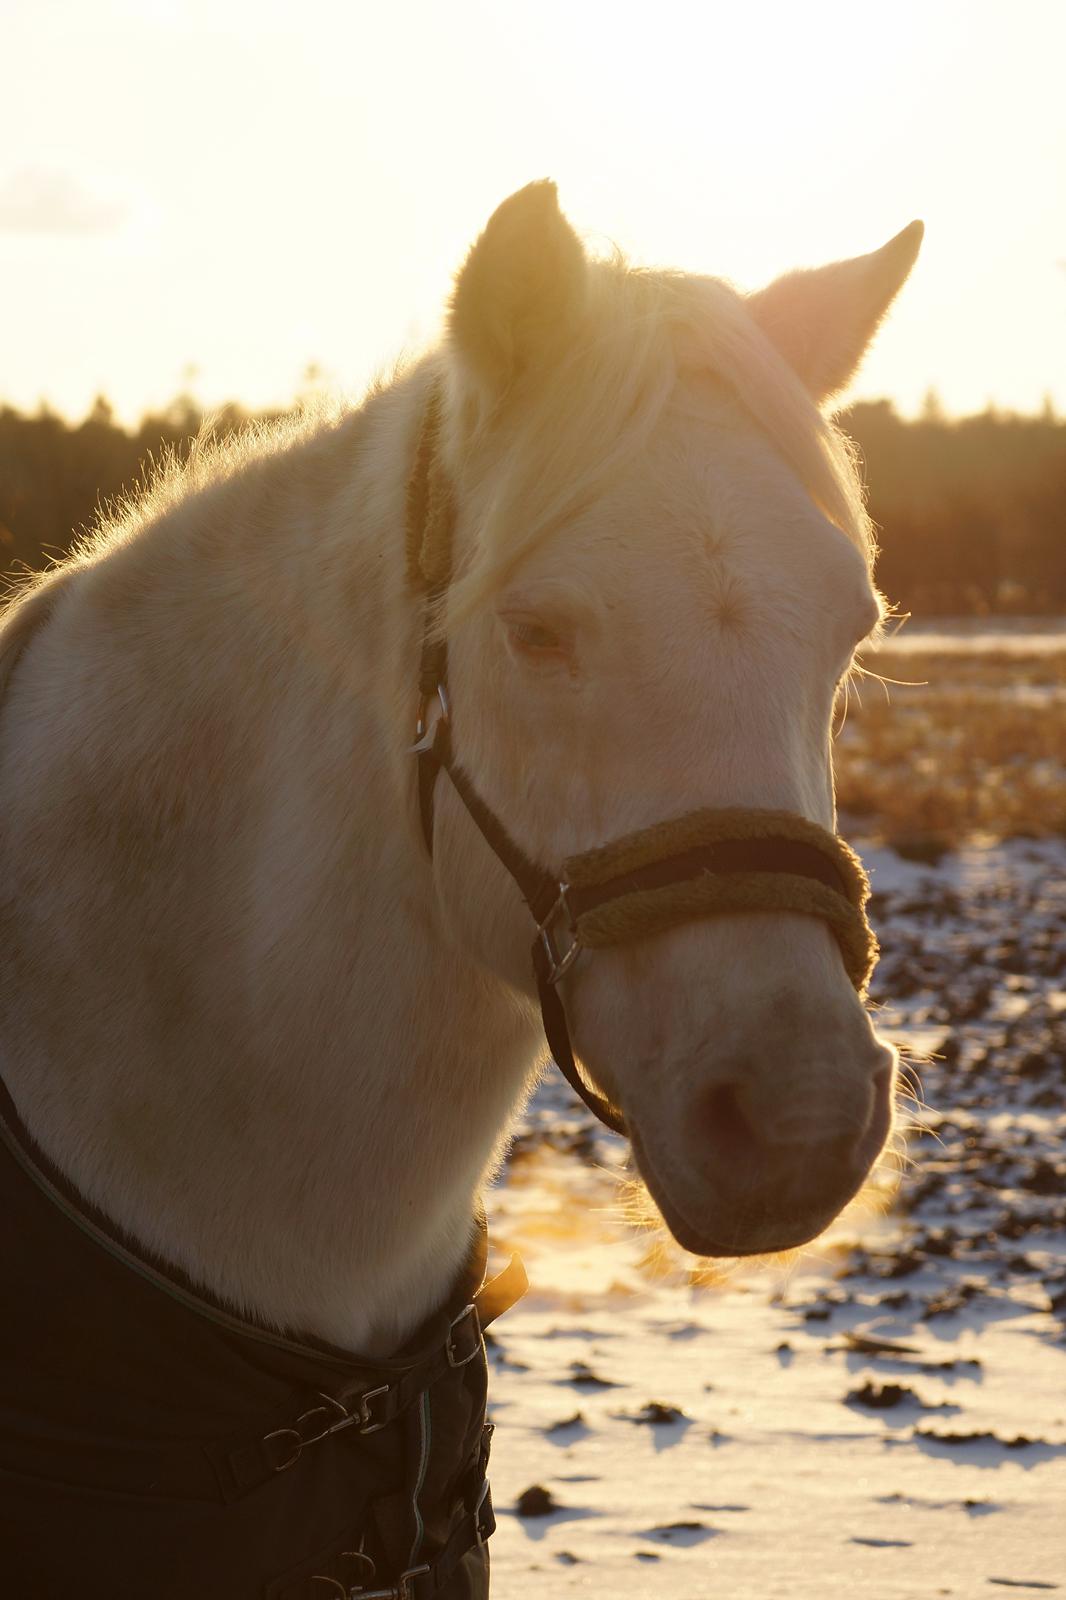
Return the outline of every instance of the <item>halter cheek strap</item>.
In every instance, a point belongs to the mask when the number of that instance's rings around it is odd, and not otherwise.
[[[560,955],[556,927],[564,885],[535,865],[513,840],[475,790],[466,773],[454,759],[451,746],[451,734],[446,695],[440,697],[441,710],[432,732],[424,732],[413,748],[418,759],[420,805],[423,834],[429,856],[433,854],[433,795],[438,772],[445,771],[482,835],[516,883],[538,927],[531,954],[544,1030],[551,1056],[570,1085],[598,1119],[615,1132],[627,1133],[622,1113],[584,1079],[573,1054],[566,1018],[557,983],[576,958],[580,947],[575,938]]]
[[[536,925],[532,961],[545,1033],[553,1059],[585,1104],[612,1130],[627,1132],[623,1114],[583,1078],[574,1057],[558,983],[582,953],[630,942],[706,916],[752,911],[801,913],[824,921],[836,938],[848,977],[863,995],[877,956],[877,943],[864,913],[870,887],[859,859],[840,838],[801,816],[777,810],[702,809],[662,822],[566,860],[557,874],[535,864],[487,805],[454,755],[447,684],[447,643],[438,621],[450,579],[455,505],[437,446],[442,404],[439,384],[430,389],[408,492],[407,561],[409,580],[425,594],[416,740],[420,820],[428,854],[433,855],[435,785],[440,772],[445,772],[479,831],[517,885]]]

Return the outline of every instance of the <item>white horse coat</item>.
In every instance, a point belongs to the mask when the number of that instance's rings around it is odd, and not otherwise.
[[[420,839],[411,755],[421,609],[404,572],[404,499],[427,384],[439,374],[447,388],[446,453],[459,501],[460,575],[447,610],[456,746],[482,793],[533,857],[547,863],[694,806],[778,806],[832,827],[830,724],[836,686],[881,613],[871,579],[872,542],[850,456],[817,405],[846,380],[917,254],[917,224],[872,256],[784,279],[746,300],[720,283],[588,260],[547,185],[533,185],[501,206],[459,276],[446,344],[348,416],[251,434],[166,473],[68,562],[26,588],[3,622],[0,716],[0,1071],[31,1134],[80,1191],[135,1239],[244,1314],[367,1353],[389,1351],[443,1300],[467,1253],[477,1193],[492,1171],[543,1050],[528,971],[529,922],[512,886],[451,794],[440,794],[433,866]],[[626,1110],[650,1185],[698,1238],[728,1226],[739,1254],[810,1238],[853,1192],[884,1140],[894,1064],[846,979],[826,928],[810,917],[746,915],[709,920],[591,960],[565,981],[573,1038],[589,1071]]]

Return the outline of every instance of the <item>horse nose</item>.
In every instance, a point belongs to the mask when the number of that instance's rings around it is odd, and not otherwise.
[[[813,1210],[831,1206],[834,1194],[855,1191],[882,1148],[890,1128],[894,1061],[890,1051],[878,1044],[874,1070],[856,1071],[846,1094],[837,1086],[830,1105],[819,1105],[811,1085],[796,1102],[784,1086],[772,1097],[754,1091],[750,1074],[739,1072],[700,1092],[692,1109],[689,1135],[718,1192],[737,1201],[756,1200],[771,1210],[787,1210],[791,1205]]]

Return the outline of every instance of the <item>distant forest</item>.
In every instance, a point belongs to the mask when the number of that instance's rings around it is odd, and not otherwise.
[[[948,419],[930,394],[918,420],[903,420],[888,401],[858,404],[838,418],[861,448],[870,489],[870,510],[881,532],[878,582],[892,602],[915,615],[1066,613],[1066,424],[1047,407],[1042,416],[1028,417],[990,411],[960,420]],[[181,397],[162,414],[146,416],[135,431],[117,425],[105,400],[98,400],[83,423],[71,425],[45,409],[31,416],[0,408],[0,570],[45,566],[63,553],[78,533],[94,523],[98,506],[138,484],[144,467],[167,446],[183,452],[204,421],[194,400]],[[216,433],[240,428],[249,415],[232,405],[212,415]]]

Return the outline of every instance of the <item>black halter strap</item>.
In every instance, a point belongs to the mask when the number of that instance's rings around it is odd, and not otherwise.
[[[533,863],[477,793],[470,779],[454,758],[447,691],[443,680],[437,684],[439,715],[431,732],[425,726],[425,709],[419,717],[420,737],[414,748],[418,761],[418,785],[422,829],[427,851],[433,857],[434,789],[439,772],[445,772],[485,841],[515,881],[538,928],[531,952],[545,1034],[551,1055],[564,1077],[594,1115],[610,1129],[623,1134],[628,1130],[619,1111],[583,1078],[574,1057],[564,1008],[557,985],[561,960],[552,927],[553,912],[561,908],[561,886],[553,875]],[[443,672],[447,661],[443,650],[438,657]]]
[[[425,589],[419,677],[419,709],[414,750],[418,763],[418,795],[422,830],[427,852],[433,856],[435,784],[440,771],[445,771],[479,831],[518,886],[538,928],[532,955],[544,1030],[552,1057],[570,1085],[598,1119],[614,1131],[626,1132],[621,1114],[582,1078],[574,1057],[562,1001],[556,987],[563,966],[577,954],[576,943],[560,958],[552,924],[565,908],[555,876],[534,864],[475,790],[453,753],[447,682],[447,642],[438,621],[452,576],[452,551],[455,511],[450,487],[438,457],[443,410],[442,384],[434,379],[427,396],[407,494],[407,574],[410,584]],[[439,708],[434,726],[428,719],[434,700]]]

